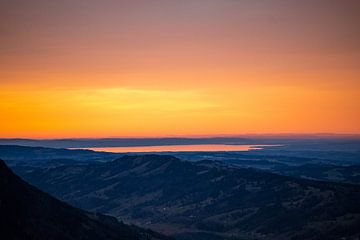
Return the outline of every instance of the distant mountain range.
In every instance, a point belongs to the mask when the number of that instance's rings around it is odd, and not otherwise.
[[[112,215],[133,223],[175,236],[179,239],[266,239],[273,240],[291,239],[295,240],[336,239],[358,239],[360,235],[360,186],[347,184],[314,181],[283,176],[263,171],[226,165],[218,161],[199,161],[195,162],[183,161],[173,156],[161,155],[142,155],[140,156],[125,156],[113,161],[76,165],[68,165],[19,171],[22,177],[39,188],[59,198],[80,208]]]
[[[45,166],[49,161],[53,162],[68,161],[78,162],[87,161],[85,162],[100,160],[110,160],[118,158],[121,154],[108,153],[104,152],[97,152],[89,150],[74,149],[70,149],[37,147],[32,147],[12,145],[0,145],[0,158],[7,162],[10,165],[16,165]]]
[[[284,145],[283,150],[309,150],[313,149],[322,150],[330,150],[334,151],[343,150],[349,151],[360,150],[360,135],[322,135],[310,134],[308,135],[247,135],[236,137],[175,137],[153,138],[105,138],[61,139],[0,139],[0,145],[15,145],[35,147],[69,148],[83,148],[106,147],[119,147],[142,146],[158,146],[181,145],[206,144],[221,144],[244,145]]]
[[[0,162],[0,238],[5,240],[108,240],[147,240],[151,239],[158,240],[164,240],[171,239],[162,235],[149,230],[145,230],[134,226],[129,226],[117,221],[114,217],[91,213],[78,209],[58,200],[28,184],[22,180],[11,171],[1,159]]]

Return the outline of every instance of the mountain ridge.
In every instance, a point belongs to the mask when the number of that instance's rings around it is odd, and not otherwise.
[[[166,155],[137,155],[135,156],[126,156],[110,162],[89,164],[84,166],[64,166],[46,169],[39,169],[23,175],[26,179],[45,190],[81,208],[97,211],[119,217],[133,223],[148,227],[160,232],[175,234],[207,232],[225,237],[235,236],[240,239],[335,239],[339,236],[346,236],[351,240],[360,235],[356,230],[360,225],[360,187],[356,185],[313,181],[283,176],[258,170],[228,166],[219,162],[206,161],[190,162]]]

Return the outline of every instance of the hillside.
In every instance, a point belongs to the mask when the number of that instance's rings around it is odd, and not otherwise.
[[[0,235],[1,239],[21,240],[25,239],[30,240],[127,240],[169,239],[168,238],[154,232],[123,224],[119,222],[114,218],[100,214],[94,214],[80,210],[58,200],[26,183],[17,176],[0,160]]]
[[[347,239],[356,239],[360,234],[360,187],[355,185],[320,182],[282,176],[257,170],[226,166],[219,162],[210,161],[190,162],[182,161],[172,156],[160,155],[145,155],[143,156],[125,156],[112,162],[42,169],[22,173],[24,178],[44,190],[80,208],[109,214],[165,233],[169,233],[184,239],[211,239],[207,236],[235,237],[239,239],[338,239],[343,236]]]

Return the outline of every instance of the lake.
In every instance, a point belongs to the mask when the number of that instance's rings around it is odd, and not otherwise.
[[[228,151],[241,151],[260,150],[265,147],[278,146],[280,145],[236,145],[214,144],[200,144],[196,145],[178,145],[156,146],[142,146],[120,147],[103,147],[81,148],[95,151],[110,152],[118,153],[135,152],[205,152]]]

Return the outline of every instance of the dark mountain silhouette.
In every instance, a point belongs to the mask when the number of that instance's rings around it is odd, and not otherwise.
[[[113,217],[106,216],[101,214],[92,214],[78,209],[58,200],[28,184],[15,175],[5,164],[1,159],[0,162],[0,238],[8,240],[107,240],[129,240],[168,239],[168,238],[156,233],[120,223]]]
[[[220,162],[208,161],[191,162],[183,161],[171,156],[161,155],[144,155],[142,156],[125,156],[115,161],[85,165],[64,166],[22,173],[25,178],[40,188],[72,204],[85,209],[109,214],[166,233],[171,233],[182,239],[324,239],[357,239],[360,235],[360,186],[355,185],[297,179],[252,169],[246,169],[225,165]]]

